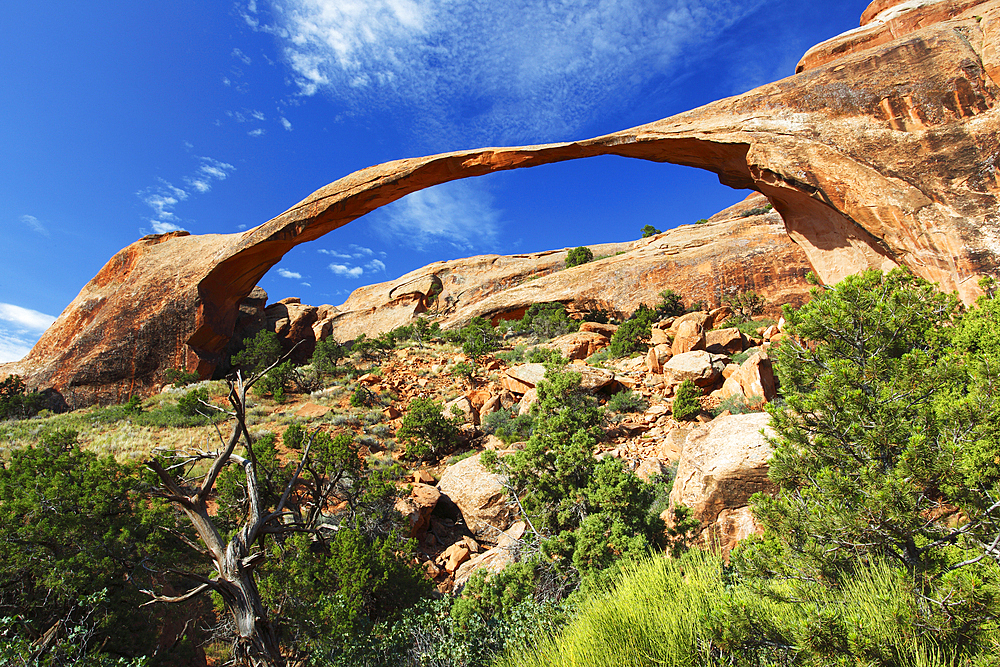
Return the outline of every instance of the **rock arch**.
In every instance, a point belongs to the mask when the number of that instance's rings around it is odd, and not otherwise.
[[[167,367],[185,367],[210,375],[231,337],[239,303],[265,273],[296,245],[313,240],[367,213],[417,190],[456,179],[600,155],[614,155],[696,167],[715,172],[723,184],[763,192],[781,215],[791,238],[802,246],[819,277],[828,282],[869,267],[886,268],[902,264],[970,300],[976,295],[975,277],[997,268],[1000,249],[996,172],[1000,149],[995,103],[1000,0],[990,0],[940,14],[944,2],[915,2],[888,41],[856,51],[835,39],[809,51],[814,65],[794,76],[671,118],[584,141],[520,147],[478,149],[394,161],[358,171],[322,188],[273,219],[241,234],[193,236],[185,233],[147,236],[116,254],[72,302],[24,360],[0,369],[29,376],[31,386],[58,389],[70,405],[115,401],[153,389]]]

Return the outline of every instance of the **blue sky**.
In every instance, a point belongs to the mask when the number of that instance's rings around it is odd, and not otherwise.
[[[63,0],[6,0],[0,32],[0,247],[0,361],[18,359],[113,254],[146,233],[185,229],[193,233],[232,233],[262,223],[325,184],[363,167],[398,158],[483,146],[528,144],[586,138],[649,122],[788,76],[806,48],[855,26],[868,2],[852,0],[265,0],[67,3]],[[714,175],[685,168],[606,156],[465,180],[418,192],[292,252],[261,281],[272,301],[294,295],[311,304],[341,304],[355,287],[391,279],[432,261],[485,253],[511,253],[632,239],[646,223],[665,229],[710,215],[747,195],[720,185]]]

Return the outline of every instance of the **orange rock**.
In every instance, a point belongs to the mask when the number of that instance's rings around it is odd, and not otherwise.
[[[975,277],[1000,270],[996,208],[1000,185],[982,166],[992,164],[1000,127],[996,82],[1000,80],[1000,11],[997,0],[899,3],[877,0],[866,14],[866,25],[815,47],[803,58],[799,74],[664,120],[590,139],[534,146],[476,149],[390,162],[360,170],[324,187],[271,220],[241,233],[194,236],[183,232],[146,236],[114,255],[57,319],[24,360],[0,366],[0,378],[12,372],[25,376],[31,389],[54,388],[70,406],[124,401],[130,394],[149,395],[171,367],[195,371],[207,379],[223,361],[239,319],[241,301],[286,253],[407,194],[458,178],[608,154],[704,168],[717,174],[725,185],[759,191],[775,208],[741,218],[765,201],[758,195],[701,225],[685,225],[653,238],[620,245],[623,255],[594,261],[570,271],[558,270],[564,251],[531,255],[532,268],[496,266],[508,260],[495,256],[462,260],[475,280],[459,285],[466,272],[422,269],[388,285],[360,289],[329,318],[338,341],[387,330],[451,298],[441,326],[456,326],[481,313],[499,319],[545,299],[630,312],[641,302],[652,303],[664,287],[708,302],[724,288],[755,289],[773,304],[805,298],[804,274],[811,268],[826,285],[864,269],[903,265],[970,303],[980,294]],[[301,331],[305,340],[315,336],[310,325]]]
[[[697,350],[704,350],[706,347],[706,336],[701,323],[696,319],[684,319],[677,328],[672,345],[672,355],[677,355]]]
[[[312,419],[321,417],[328,413],[331,409],[330,407],[321,405],[313,402],[308,402],[296,409],[295,414],[306,419]]]
[[[618,329],[617,325],[611,324],[606,324],[591,322],[583,322],[580,326],[579,332],[591,332],[600,334],[610,339]]]

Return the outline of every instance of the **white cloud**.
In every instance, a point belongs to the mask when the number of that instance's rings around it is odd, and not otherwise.
[[[564,135],[599,117],[607,117],[630,106],[649,83],[680,68],[688,50],[712,41],[718,34],[764,4],[764,0],[526,0],[511,3],[481,2],[474,0],[271,0],[279,25],[257,27],[276,35],[283,47],[283,56],[302,95],[329,94],[359,115],[373,108],[407,109],[417,117],[422,132],[461,133],[465,140],[508,142]]]
[[[265,130],[261,128],[260,128],[247,132],[248,136],[256,137],[261,136],[265,134]]]
[[[0,303],[0,363],[19,360],[27,354],[43,333],[54,321],[55,317],[33,310],[10,304]]]
[[[194,173],[183,179],[189,189],[182,189],[161,178],[157,184],[136,193],[142,202],[153,210],[153,216],[147,220],[155,233],[164,233],[184,229],[179,225],[181,221],[174,210],[176,206],[190,197],[191,193],[204,194],[211,190],[213,182],[225,180],[236,168],[232,165],[206,156],[196,156],[200,164]],[[190,148],[190,144],[185,144]]]
[[[352,278],[359,278],[364,272],[363,268],[357,266],[351,267],[341,264],[330,264],[329,268],[335,275]]]
[[[445,243],[461,251],[485,250],[494,247],[500,232],[501,214],[493,205],[493,198],[481,181],[463,180],[443,184],[413,193],[376,211],[374,215],[379,222],[375,227],[396,240],[406,239],[406,243],[419,250],[425,249],[432,244]]]
[[[154,233],[159,234],[169,233],[170,232],[183,230],[183,228],[177,225],[167,222],[155,220],[149,220]]]
[[[238,48],[234,48],[231,54],[232,56],[247,65],[251,65],[251,58],[245,54]]]
[[[340,259],[352,259],[354,255],[341,253],[336,251],[324,249],[319,249],[318,252],[324,254]]]
[[[280,122],[284,128],[285,130],[290,131],[292,130],[292,126],[291,122],[287,119],[283,117],[280,117]]]
[[[50,326],[55,321],[55,317],[37,311],[6,303],[0,303],[0,320],[13,326],[14,330],[19,333],[42,332]]]
[[[44,236],[50,236],[49,232],[39,220],[35,216],[29,215],[22,215],[20,218],[21,222],[28,226],[33,231]]]
[[[386,270],[386,266],[381,260],[375,259],[370,262],[366,264],[364,268],[370,271],[374,271],[383,272]]]
[[[289,269],[279,268],[278,271],[279,276],[284,277],[282,278],[301,280],[302,276],[300,273],[290,271]]]

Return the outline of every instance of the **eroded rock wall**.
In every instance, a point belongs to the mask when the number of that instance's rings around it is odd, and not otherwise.
[[[31,387],[58,389],[70,405],[113,401],[154,388],[166,367],[181,366],[210,375],[229,345],[241,303],[265,273],[296,245],[315,239],[383,205],[431,185],[487,173],[606,154],[686,165],[714,171],[725,185],[756,190],[768,197],[819,276],[829,283],[868,267],[887,268],[901,264],[969,300],[977,296],[976,278],[1000,266],[1000,224],[997,205],[998,115],[996,111],[1000,1],[913,0],[901,3],[875,2],[866,14],[867,25],[809,51],[797,75],[665,120],[582,141],[512,148],[486,148],[390,162],[356,172],[321,189],[268,222],[238,235],[149,236],[118,253],[72,302],[24,360],[0,368],[0,374],[17,372],[27,376]]]

